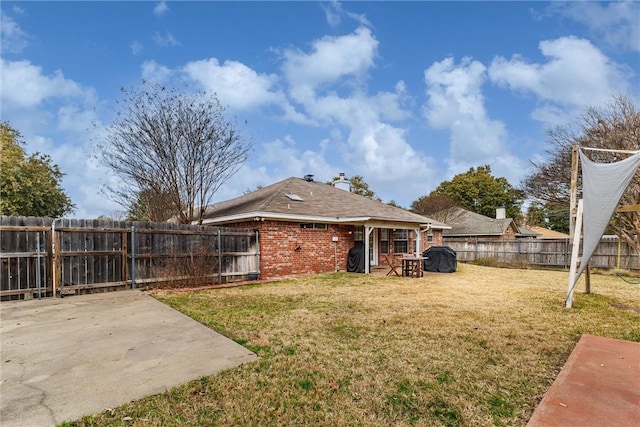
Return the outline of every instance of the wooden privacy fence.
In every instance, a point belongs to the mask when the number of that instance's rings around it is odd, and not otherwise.
[[[87,220],[0,216],[0,296],[2,300],[63,295],[70,293],[134,288],[142,285],[169,286],[196,285],[206,283],[220,283],[257,277],[259,270],[258,234],[254,230],[229,228],[194,226],[164,223],[126,222],[107,220]]]
[[[571,246],[568,239],[505,239],[473,238],[444,238],[443,243],[456,251],[458,260],[464,262],[471,262],[481,259],[491,259],[510,264],[525,264],[535,266],[569,268],[571,256]],[[603,237],[590,261],[590,265],[596,268],[630,270],[640,270],[640,264],[637,253],[625,242],[621,241],[616,237]]]

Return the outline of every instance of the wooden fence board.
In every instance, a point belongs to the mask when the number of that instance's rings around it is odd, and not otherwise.
[[[127,222],[107,220],[59,219],[1,216],[0,221],[0,297],[4,299],[27,298],[36,287],[37,263],[36,233],[40,234],[40,263],[41,289],[45,289],[47,296],[68,291],[79,292],[132,286],[131,264],[134,265],[136,280],[145,283],[198,280],[214,283],[234,277],[240,278],[257,269],[257,244],[255,231],[250,230],[161,223]],[[225,271],[220,271],[219,266],[224,257],[239,258],[243,261],[225,261]],[[225,252],[218,246],[218,239],[225,241],[223,246],[235,250]]]
[[[445,238],[442,243],[456,251],[458,260],[464,262],[472,262],[483,258],[487,258],[506,263],[520,263],[546,267],[566,268],[570,265],[571,249],[568,239],[501,239]],[[620,242],[616,239],[604,237],[599,244],[590,262],[591,266],[596,268],[630,270],[636,271],[640,270],[640,264],[638,256],[626,242]]]

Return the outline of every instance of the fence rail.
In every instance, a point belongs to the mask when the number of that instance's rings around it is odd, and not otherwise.
[[[444,238],[443,243],[456,251],[458,261],[471,262],[481,259],[493,259],[499,262],[514,264],[526,264],[534,266],[569,268],[571,256],[571,246],[568,239],[516,239]],[[603,237],[590,261],[592,267],[605,269],[640,270],[640,261],[637,253],[626,242],[610,237]]]
[[[40,297],[135,287],[139,284],[184,284],[221,283],[245,278],[259,269],[258,235],[254,230],[244,229],[192,226],[163,223],[125,222],[106,220],[87,220],[0,216],[0,296],[1,300]]]

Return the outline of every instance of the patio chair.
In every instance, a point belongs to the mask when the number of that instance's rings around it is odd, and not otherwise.
[[[396,261],[395,257],[390,257],[387,255],[383,255],[384,258],[386,263],[390,268],[390,269],[386,275],[388,276],[392,274],[393,272],[396,276],[400,276],[400,274],[397,270],[397,268],[402,267],[402,263],[397,261]]]

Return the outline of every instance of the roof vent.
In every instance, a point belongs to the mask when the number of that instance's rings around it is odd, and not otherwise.
[[[315,176],[311,174],[308,174],[304,176],[304,180],[308,182],[312,182],[314,181],[313,177]]]

